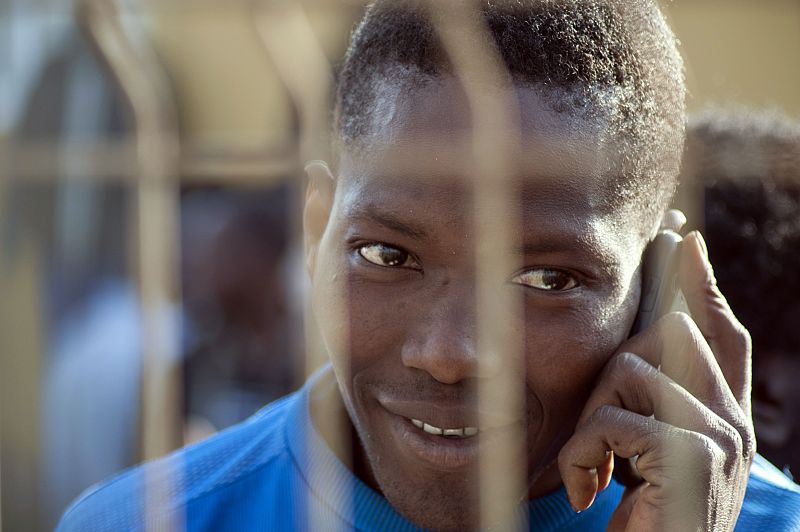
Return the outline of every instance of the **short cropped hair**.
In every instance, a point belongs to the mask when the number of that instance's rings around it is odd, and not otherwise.
[[[800,328],[796,322],[800,312],[800,213],[800,123],[779,114],[739,110],[734,112],[709,111],[689,120],[683,172],[683,184],[702,194],[706,239],[718,283],[734,311],[752,336],[756,360],[767,355],[800,355]]]
[[[655,0],[481,0],[475,10],[513,81],[537,88],[555,110],[586,119],[599,119],[616,152],[609,195],[614,207],[631,206],[652,216],[663,213],[675,190],[684,138],[685,117],[683,65],[675,39]],[[341,150],[367,144],[373,127],[372,112],[382,83],[420,83],[451,73],[453,69],[430,17],[431,1],[407,0],[379,0],[371,4],[354,33],[339,75],[335,104],[334,135]]]

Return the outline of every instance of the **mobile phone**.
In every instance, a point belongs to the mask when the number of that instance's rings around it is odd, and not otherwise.
[[[688,312],[688,306],[680,289],[678,274],[679,261],[682,238],[678,233],[670,230],[661,230],[649,244],[644,254],[642,266],[642,286],[639,309],[631,331],[631,336],[639,333],[647,328],[664,315],[670,312],[678,310]]]
[[[641,278],[642,286],[639,309],[629,336],[634,336],[650,326],[664,315],[672,311],[680,310],[688,313],[688,306],[680,289],[678,274],[682,237],[674,231],[662,229],[648,245],[643,257]],[[626,459],[617,459],[613,472],[614,478],[623,485],[630,488],[640,485],[643,481],[635,467],[636,457]]]

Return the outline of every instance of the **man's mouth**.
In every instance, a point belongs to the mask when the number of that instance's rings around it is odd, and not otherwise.
[[[445,472],[455,472],[476,466],[481,448],[491,445],[493,440],[520,429],[522,421],[493,416],[485,427],[477,423],[480,417],[475,409],[461,405],[419,401],[385,401],[381,403],[387,416],[388,426],[399,446],[401,453],[416,462],[421,462],[427,468]]]
[[[449,438],[468,438],[476,435],[480,432],[478,428],[469,426],[453,428],[441,428],[418,419],[408,418],[414,426],[421,429],[425,432],[429,434],[437,435]]]

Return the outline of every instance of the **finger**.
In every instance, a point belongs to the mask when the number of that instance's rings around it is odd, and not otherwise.
[[[734,428],[713,412],[695,397],[671,379],[638,356],[631,353],[621,353],[616,355],[608,362],[585,405],[577,425],[578,429],[596,412],[606,406],[616,407],[645,416],[653,416],[658,420],[679,428],[704,434],[718,441],[739,437]]]
[[[667,211],[662,219],[660,230],[670,230],[675,232],[679,232],[687,222],[687,219],[685,215],[681,210],[675,209],[671,209]]]
[[[674,312],[663,317],[652,326],[624,342],[619,349],[620,353],[626,352],[635,353],[654,368],[660,368],[662,372],[690,394],[698,399],[718,415],[732,424],[740,422],[742,413],[738,403],[727,383],[717,361],[708,344],[694,321],[686,313]]]
[[[609,451],[607,455],[606,461],[597,468],[598,476],[598,492],[602,491],[608,487],[610,483],[614,469],[614,453]]]
[[[570,439],[561,450],[558,460],[559,470],[571,504],[577,510],[584,510],[590,506],[596,495],[596,478],[598,466],[604,462],[609,450],[626,459],[638,455],[637,469],[648,484],[656,489],[656,496],[663,496],[665,501],[675,504],[686,498],[687,493],[691,494],[690,499],[703,498],[709,485],[714,464],[725,463],[728,455],[715,441],[702,434],[684,430],[652,418],[612,406],[605,406],[596,411],[592,416]]]
[[[708,260],[706,244],[699,232],[693,231],[684,240],[680,259],[679,274],[680,284],[693,318],[710,347],[735,398],[746,412],[750,413],[751,365],[751,340],[747,331],[736,318],[726,300],[718,288],[711,264]]]
[[[703,434],[720,443],[734,456],[742,456],[745,441],[738,428],[728,423],[680,386],[641,358],[631,353],[622,353],[613,357],[605,367],[583,409],[577,427],[577,431],[599,410],[608,405],[645,416],[649,416],[673,426]],[[644,478],[627,458],[618,463],[617,479],[625,486],[631,488],[640,485]],[[589,494],[593,487],[594,473],[589,471],[585,478],[587,484],[583,489]],[[729,415],[744,425],[743,417],[736,404],[732,402],[733,411]],[[597,471],[598,483],[604,478],[601,473],[606,471],[599,466]]]
[[[622,344],[620,350],[634,352],[654,367],[660,367],[662,372],[736,430],[742,439],[744,455],[751,458],[755,455],[756,443],[751,414],[742,407],[730,388],[716,358],[697,324],[685,313],[676,312],[667,315],[651,327]]]

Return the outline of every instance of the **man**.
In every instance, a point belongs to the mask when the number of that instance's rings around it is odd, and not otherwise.
[[[313,309],[333,365],[314,376],[303,389],[212,440],[125,475],[87,495],[65,514],[61,530],[130,528],[181,521],[191,529],[262,529],[455,530],[527,526],[535,530],[688,530],[760,529],[789,530],[800,525],[800,490],[768,464],[757,458],[749,408],[749,338],[716,288],[701,236],[695,232],[684,239],[679,281],[693,316],[673,313],[628,340],[640,301],[642,252],[656,232],[674,189],[682,150],[684,118],[682,68],[673,37],[656,5],[648,1],[523,1],[449,5],[461,16],[416,2],[375,2],[355,33],[340,76],[336,104],[336,158],[333,170],[318,162],[310,165],[304,220]],[[519,440],[520,489],[509,496],[513,514],[491,520],[481,511],[491,473],[479,465],[513,448]],[[465,71],[447,57],[460,51],[432,21],[460,20],[486,30],[489,41],[477,35],[460,43],[487,52],[487,72]],[[477,127],[475,100],[502,101],[510,120],[488,132]],[[481,394],[499,382],[522,391],[520,409],[504,409]],[[471,142],[477,137],[509,151],[493,161],[509,175],[472,175],[492,156]],[[495,194],[490,178],[509,191],[507,204],[475,216],[484,199],[476,190]],[[508,349],[482,349],[479,317],[491,319]],[[492,257],[476,256],[492,239],[513,244]],[[164,497],[147,500],[166,474],[175,485]],[[488,317],[483,306],[494,297],[512,302]],[[495,218],[507,218],[508,231],[491,233]],[[487,260],[510,267],[501,274],[480,265]],[[616,467],[630,472],[633,457],[636,474],[612,479]],[[340,435],[352,432],[352,447]],[[485,73],[507,71],[508,79]]]
[[[800,388],[796,384],[800,369],[800,280],[796,273],[800,268],[800,124],[776,113],[736,111],[727,113],[711,112],[696,116],[689,124],[681,181],[693,197],[703,198],[704,224],[709,240],[709,255],[717,267],[718,284],[753,338],[753,414],[759,452],[779,467],[796,475],[800,470]]]

